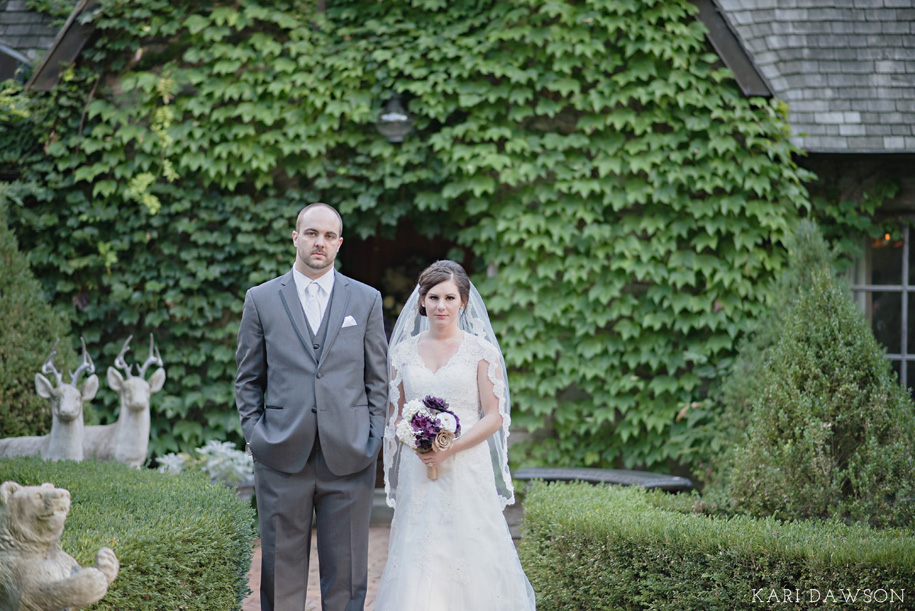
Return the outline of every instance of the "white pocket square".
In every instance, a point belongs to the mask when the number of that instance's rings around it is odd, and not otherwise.
[[[343,323],[341,328],[345,328],[358,325],[356,321],[351,315],[347,315],[344,319]]]

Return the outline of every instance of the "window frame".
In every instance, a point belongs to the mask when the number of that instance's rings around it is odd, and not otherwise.
[[[865,242],[863,257],[859,258],[851,272],[852,276],[850,287],[853,297],[866,316],[869,324],[873,327],[873,312],[869,300],[873,293],[899,293],[901,310],[900,325],[900,351],[896,353],[887,352],[886,357],[890,361],[899,362],[899,381],[905,388],[909,388],[908,377],[908,363],[915,363],[915,354],[909,353],[908,338],[909,325],[908,316],[909,294],[915,292],[915,284],[909,284],[910,262],[910,228],[908,223],[900,223],[903,235],[901,273],[901,284],[871,284],[867,282],[872,274],[870,257],[871,247]],[[859,264],[863,261],[864,265]]]

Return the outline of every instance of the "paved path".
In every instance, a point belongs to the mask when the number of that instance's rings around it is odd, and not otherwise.
[[[365,611],[373,611],[379,583],[386,562],[390,530],[389,526],[372,526],[370,529],[368,567],[368,588]],[[321,602],[318,565],[316,547],[316,537],[313,532],[309,568],[307,598],[305,611],[321,611]],[[249,583],[252,593],[242,604],[242,611],[261,611],[259,596],[261,553],[258,539],[256,544],[252,565],[249,575]]]

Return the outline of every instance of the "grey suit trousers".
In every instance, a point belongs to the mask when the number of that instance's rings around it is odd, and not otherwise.
[[[363,611],[367,588],[367,557],[369,524],[376,470],[374,462],[363,470],[346,476],[336,476],[328,470],[320,444],[317,440],[303,471],[293,474],[280,472],[255,461],[255,471],[262,554],[261,577],[261,611],[304,611],[312,531],[312,513],[316,520],[322,606],[323,611]],[[282,562],[276,563],[276,557],[284,558]]]

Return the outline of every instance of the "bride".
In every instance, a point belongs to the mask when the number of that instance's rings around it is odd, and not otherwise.
[[[438,261],[421,273],[417,286],[394,327],[389,352],[391,383],[391,413],[386,427],[384,445],[385,488],[389,505],[395,508],[387,561],[375,605],[375,611],[526,611],[536,609],[534,593],[522,568],[501,510],[515,501],[507,461],[507,442],[509,422],[509,396],[505,365],[481,298],[461,266],[453,261]],[[405,402],[430,395],[444,399],[459,419],[462,433],[447,450],[419,454],[396,440],[395,429]],[[428,468],[437,468],[438,479],[429,479]]]

